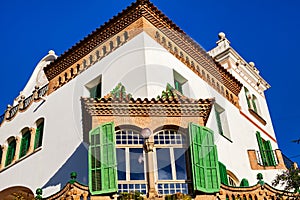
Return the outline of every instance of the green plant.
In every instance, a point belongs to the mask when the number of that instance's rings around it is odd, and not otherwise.
[[[288,193],[289,191],[294,193],[294,199],[300,199],[300,194],[299,196],[300,190],[299,191],[300,185],[300,169],[294,166],[289,169],[284,171],[281,174],[277,174],[275,178],[272,182],[272,185],[275,186],[279,185],[284,186],[284,188],[285,192],[282,194]]]
[[[177,193],[169,195],[167,195],[165,196],[165,200],[190,200],[192,199],[190,195],[189,197],[189,195],[178,192]]]
[[[130,192],[123,192],[119,193],[118,200],[127,200],[131,199],[138,200],[143,200],[143,193],[142,193],[138,191],[132,191]]]

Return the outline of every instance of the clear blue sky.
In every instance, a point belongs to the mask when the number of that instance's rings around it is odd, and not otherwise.
[[[153,0],[151,1],[180,27],[207,50],[214,48],[219,31],[225,32],[233,47],[248,61],[254,61],[263,76],[272,86],[266,93],[267,99],[279,145],[283,152],[290,157],[300,155],[300,145],[291,142],[291,140],[300,138],[300,107],[297,102],[300,97],[298,85],[300,68],[297,57],[300,45],[300,11],[300,0],[244,0],[219,1],[213,0],[208,1],[192,0],[179,1]],[[135,0],[93,0],[81,1],[77,0],[69,1],[54,0],[50,1],[24,0],[12,0],[8,1],[1,1],[0,6],[0,65],[1,69],[0,78],[1,89],[0,111],[4,111],[7,104],[11,104],[13,100],[24,87],[34,68],[41,58],[46,55],[49,50],[53,49],[59,55],[68,49],[92,31],[133,2]],[[300,156],[292,159],[300,164]]]

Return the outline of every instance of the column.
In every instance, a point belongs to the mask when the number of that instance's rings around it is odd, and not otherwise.
[[[33,152],[34,150],[35,136],[36,130],[37,129],[33,128],[28,129],[30,130],[30,144],[29,149],[27,154],[29,154]]]
[[[1,160],[0,169],[1,171],[5,166],[6,157],[7,151],[7,146],[5,145],[1,147],[0,148],[2,148],[2,156]]]
[[[20,148],[21,144],[21,137],[17,136],[16,139],[16,146],[14,160],[13,158],[12,163],[19,159]]]
[[[154,155],[153,151],[154,145],[154,138],[150,129],[143,129],[142,131],[142,135],[143,135],[145,139],[144,144],[144,149],[146,153],[147,173],[148,191],[147,197],[151,199],[152,198],[154,198],[158,196],[158,194],[155,188],[155,184],[154,167]],[[146,133],[145,135],[145,132],[148,132],[148,134]],[[143,132],[144,130],[144,134]]]

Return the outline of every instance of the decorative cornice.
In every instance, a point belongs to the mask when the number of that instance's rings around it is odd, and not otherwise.
[[[152,4],[148,1],[137,1],[97,29],[81,41],[72,47],[44,69],[47,77],[50,81],[62,73],[77,62],[85,57],[87,57],[89,53],[96,49],[110,38],[121,33],[125,29],[139,19],[144,18],[148,20],[152,25],[169,38],[189,56],[193,60],[206,70],[210,75],[214,77],[233,93],[235,95],[235,99],[230,100],[238,107],[237,97],[243,85],[221,66],[216,64],[213,59],[209,56],[203,48],[194,41],[175,24]],[[132,32],[131,38],[138,33]],[[186,61],[186,58],[178,58],[180,59]],[[110,52],[116,48],[112,49],[107,50]],[[194,69],[191,70],[196,71],[196,65]],[[88,66],[84,66],[80,68],[85,68]],[[56,84],[53,89],[57,88]],[[52,92],[52,88],[50,88],[50,92]],[[226,95],[224,91],[224,97]],[[227,96],[230,96],[229,92]],[[125,43],[127,40],[122,42]],[[142,28],[144,28],[142,24]]]
[[[82,198],[87,199],[87,198],[89,195],[89,187],[87,186],[82,185],[77,182],[72,183],[74,184],[68,183],[66,184],[64,188],[55,194],[52,195],[46,198],[44,198],[42,199],[49,200],[66,199],[80,199]]]
[[[136,99],[131,98],[130,100],[123,99],[101,98],[102,99],[83,98],[81,99],[82,103],[82,107],[92,116],[115,116],[138,117],[198,117],[202,117],[205,125],[207,121],[214,101],[214,99],[201,99],[197,100],[186,98],[182,99],[169,97],[170,98],[148,99]]]

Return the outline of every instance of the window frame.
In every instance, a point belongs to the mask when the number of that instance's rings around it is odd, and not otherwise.
[[[13,137],[14,138],[10,139],[10,142],[8,139],[8,146],[7,151],[5,157],[6,155],[5,163],[5,167],[6,167],[12,164],[16,155],[16,151],[17,143],[16,139]]]
[[[176,71],[174,69],[173,71],[174,87],[176,90],[182,94],[185,94],[186,96],[187,90],[186,88],[185,90],[185,87],[187,83],[187,79],[185,78]]]
[[[28,154],[30,147],[31,143],[30,145],[31,139],[31,130],[28,128],[24,128],[26,129],[23,129],[22,133],[21,146],[20,144],[19,159],[20,159],[24,157]]]
[[[125,180],[117,180],[118,186],[118,191],[121,192],[139,191],[146,195],[147,191],[147,170],[146,155],[143,147],[143,143],[144,143],[142,135],[139,135],[141,131],[134,127],[128,126],[124,127],[116,127],[115,132],[116,142],[116,155],[118,150],[119,149],[125,149]],[[144,180],[131,180],[130,175],[131,175],[130,158],[130,149],[142,149],[143,154]],[[117,162],[117,166],[118,164],[118,159],[117,154],[116,156]],[[123,139],[127,140],[124,142],[121,140]],[[118,172],[118,166],[117,167],[117,174]],[[137,139],[138,140],[134,140],[136,137]],[[131,132],[131,134],[127,133]],[[121,133],[120,135],[119,137],[119,133]],[[132,138],[133,140],[129,140]]]
[[[36,128],[34,143],[34,150],[35,150],[41,147],[43,143],[43,139],[45,126],[45,122],[44,118],[40,119],[39,119],[36,124],[37,125]]]
[[[230,141],[231,141],[231,136],[229,126],[227,114],[225,109],[218,104],[216,102],[214,105],[215,116],[217,125],[217,129],[218,133]]]
[[[91,98],[101,98],[102,96],[102,75],[101,75],[97,77],[92,80],[86,84],[85,83],[85,88],[87,92],[86,96],[89,96]]]
[[[154,138],[154,143],[155,145],[153,150],[154,156],[154,166],[155,176],[157,191],[163,191],[162,195],[173,194],[179,191],[182,193],[186,193],[187,194],[191,193],[191,187],[192,183],[191,176],[189,168],[190,167],[188,163],[190,163],[190,154],[188,148],[189,148],[188,135],[185,131],[178,130],[171,128],[165,128],[167,129],[160,130],[156,132],[153,134]],[[159,179],[159,172],[157,160],[157,155],[158,149],[169,149],[170,156],[171,172],[172,179],[164,180]],[[186,164],[185,168],[186,172],[186,180],[182,179],[177,179],[177,172],[175,158],[175,153],[174,149],[185,149],[185,156]],[[155,136],[161,137],[158,135],[163,132],[168,132],[173,131],[177,133],[175,134],[180,134],[182,142],[179,144],[174,144],[177,142],[172,143],[170,140],[169,144],[163,144],[155,139]],[[166,142],[166,140],[164,137],[164,142]],[[182,191],[186,190],[186,192]],[[171,136],[170,133],[169,136]],[[185,139],[185,144],[184,142]]]

